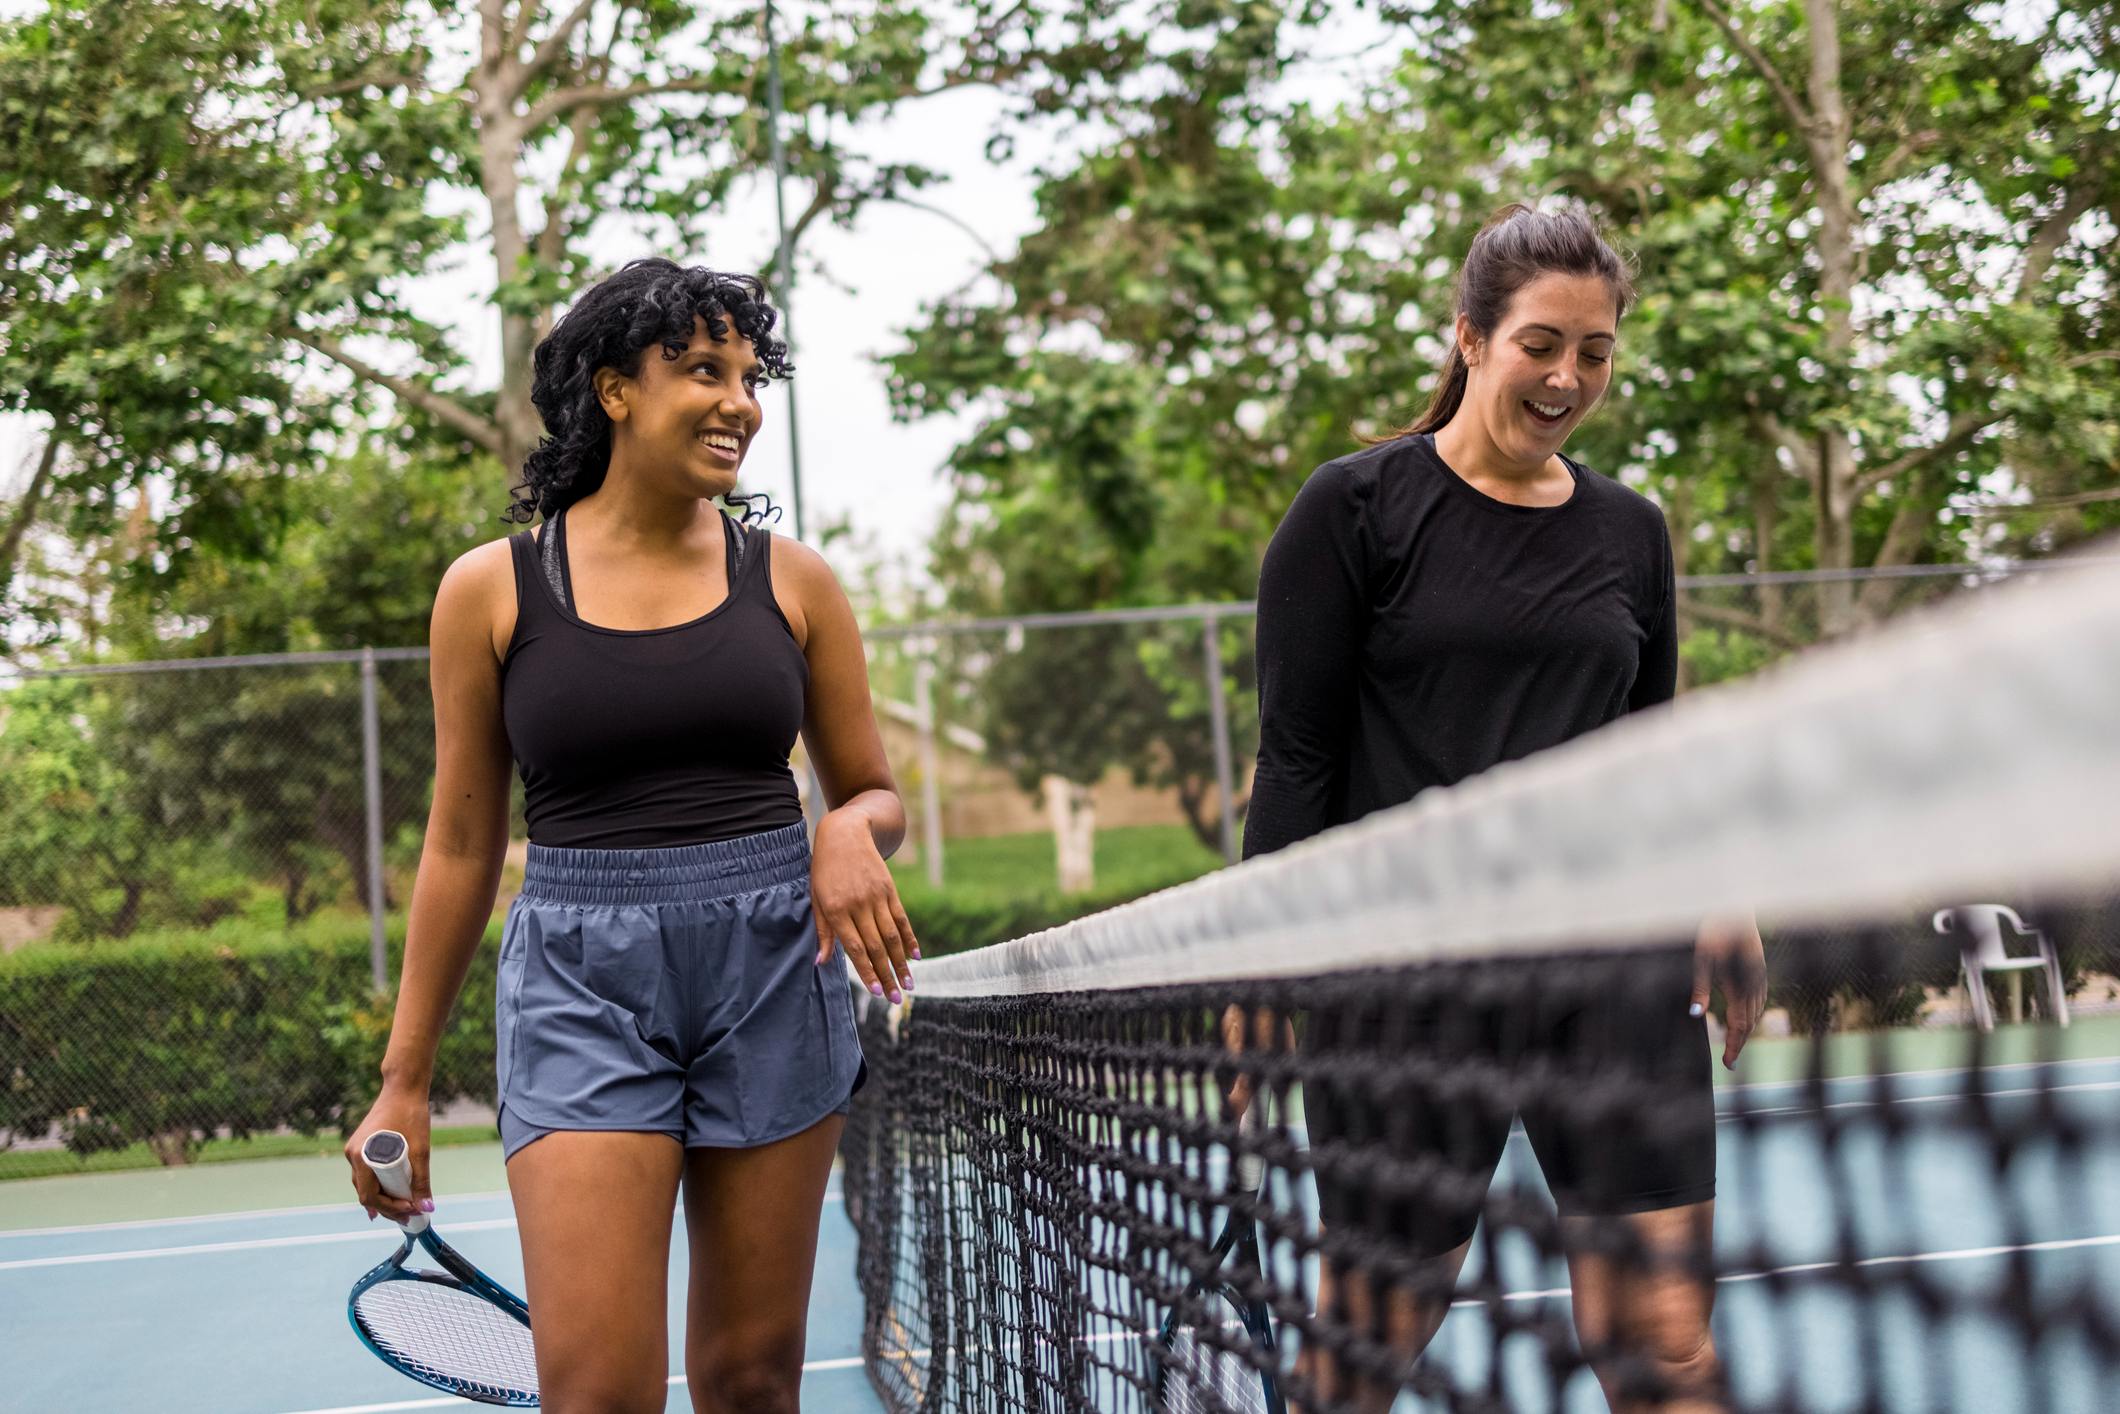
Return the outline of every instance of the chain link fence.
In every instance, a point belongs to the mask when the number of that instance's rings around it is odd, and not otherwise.
[[[434,740],[424,649],[93,666],[28,673],[0,686],[0,1148],[63,1145],[78,1155],[139,1144],[172,1163],[210,1137],[333,1127],[365,1104],[389,1025],[389,999],[433,784]],[[872,628],[867,636],[877,715],[912,825],[897,866],[914,924],[937,952],[1008,937],[1189,878],[1236,857],[1258,729],[1251,604],[1214,604]],[[1681,582],[1682,678],[1690,690],[1756,671],[1834,631],[1859,633],[1914,606],[2046,565],[1850,576],[1785,575],[1692,578]],[[1862,976],[1807,976],[1774,998],[1781,1024],[1796,1030],[1963,1019],[1956,950],[1919,918],[1894,931],[1933,964],[1883,997]],[[491,1101],[492,947],[480,949],[437,1066],[435,1100]],[[2056,937],[2078,1009],[2115,1005],[2120,943],[2112,918],[2003,899]],[[520,790],[511,806],[511,848],[492,928],[521,878]]]

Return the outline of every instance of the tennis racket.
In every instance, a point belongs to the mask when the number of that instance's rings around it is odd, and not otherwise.
[[[395,1255],[363,1276],[349,1294],[349,1321],[364,1344],[389,1366],[421,1383],[474,1402],[522,1408],[535,1408],[540,1403],[527,1304],[487,1277],[436,1235],[425,1215],[416,1213],[403,1226],[404,1240]],[[404,1136],[384,1129],[367,1137],[360,1156],[375,1173],[384,1192],[399,1198],[410,1196],[410,1165]],[[441,1271],[407,1269],[406,1263],[416,1246],[424,1249]]]
[[[1285,1414],[1285,1403],[1273,1373],[1279,1354],[1270,1314],[1263,1302],[1248,1300],[1229,1276],[1232,1272],[1262,1274],[1256,1219],[1233,1203],[1211,1248],[1208,1275],[1195,1279],[1164,1321],[1152,1350],[1157,1401],[1170,1414],[1196,1414],[1200,1411],[1240,1411],[1244,1414]],[[1263,1159],[1247,1146],[1237,1155],[1232,1191],[1257,1199],[1263,1192],[1267,1169]],[[1261,1089],[1239,1119],[1239,1136],[1249,1136],[1262,1127],[1271,1096]],[[1258,1365],[1201,1336],[1202,1329],[1214,1327],[1225,1341],[1247,1340],[1261,1361]]]

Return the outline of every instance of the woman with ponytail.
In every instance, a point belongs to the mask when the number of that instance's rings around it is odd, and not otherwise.
[[[903,997],[918,949],[885,863],[906,824],[874,719],[861,641],[846,595],[815,551],[771,536],[735,484],[763,421],[759,386],[790,372],[773,310],[756,278],[644,259],[587,290],[535,351],[534,399],[548,434],[528,459],[511,518],[540,525],[466,553],[442,578],[431,625],[438,768],[379,1097],[346,1146],[360,1203],[397,1221],[430,1207],[428,1098],[437,1042],[493,907],[508,835],[511,755],[523,782],[528,860],[501,936],[496,1004],[498,1121],[523,1252],[543,1409],[553,1414],[628,1414],[665,1409],[670,1379],[665,1300],[673,1211],[682,1196],[691,1258],[683,1369],[697,1411],[796,1410],[819,1219],[843,1116],[863,1071],[846,966],[875,996]],[[388,1197],[358,1156],[368,1135],[384,1128],[409,1140],[412,1197]],[[799,732],[826,797],[812,843],[788,757]]]
[[[1647,500],[1561,452],[1606,393],[1632,285],[1625,264],[1584,214],[1509,205],[1480,229],[1458,275],[1451,346],[1428,410],[1404,429],[1313,472],[1265,552],[1258,596],[1257,650],[1262,731],[1244,853],[1259,855],[1559,743],[1674,696],[1677,654],[1672,554],[1661,512]],[[1713,1292],[1705,1259],[1713,1216],[1715,1137],[1705,1008],[1716,983],[1727,998],[1725,1065],[1733,1064],[1764,1002],[1758,931],[1747,920],[1704,926],[1694,958],[1643,966],[1631,984],[1576,1006],[1540,994],[1536,963],[1505,999],[1466,998],[1447,1015],[1420,1018],[1413,1038],[1508,1084],[1408,1092],[1404,1111],[1380,1117],[1398,1156],[1434,1178],[1413,1200],[1347,1191],[1319,1166],[1322,1221],[1358,1243],[1367,1231],[1414,1255],[1419,1271],[1385,1277],[1325,1261],[1319,1304],[1411,1361],[1439,1328],[1515,1118],[1520,1118],[1558,1205],[1580,1340],[1615,1410],[1721,1410],[1723,1379],[1708,1324]],[[1659,1110],[1652,1123],[1616,1123],[1554,1077],[1653,1077]],[[1312,1149],[1327,1146],[1353,1122],[1328,1078],[1305,1087]],[[1344,1018],[1316,1016],[1300,1041],[1311,1052],[1380,1042]],[[1339,1384],[1335,1362],[1312,1354],[1305,1368],[1330,1396]],[[1367,1379],[1354,1394],[1383,1409],[1393,1391]]]

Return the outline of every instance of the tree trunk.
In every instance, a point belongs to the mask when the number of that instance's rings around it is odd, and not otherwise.
[[[35,519],[53,473],[59,448],[59,439],[55,433],[47,438],[31,481],[9,522],[4,538],[0,538],[0,614],[4,614],[4,606],[27,531]]]
[[[1667,537],[1671,551],[1675,577],[1682,578],[1688,574],[1691,543],[1683,528],[1693,523],[1694,496],[1692,481],[1681,477],[1672,488],[1672,505],[1666,520]],[[1674,590],[1674,619],[1681,644],[1691,630],[1683,595]],[[1692,686],[1690,666],[1682,652],[1677,661],[1675,689],[1682,693]]]
[[[1089,787],[1055,774],[1043,777],[1042,784],[1049,817],[1055,840],[1059,889],[1063,894],[1086,892],[1094,886],[1093,850],[1095,827],[1093,795]]]
[[[185,1166],[191,1162],[190,1148],[192,1136],[189,1128],[172,1128],[151,1134],[146,1142],[160,1165],[166,1167]]]
[[[1818,251],[1820,262],[1819,290],[1828,376],[1843,382],[1853,376],[1854,327],[1851,302],[1861,269],[1858,225],[1848,164],[1851,125],[1843,100],[1837,0],[1805,0],[1810,44],[1808,95],[1811,119],[1806,136],[1811,155],[1820,220]],[[1854,566],[1853,518],[1857,496],[1857,465],[1851,440],[1844,430],[1828,427],[1818,437],[1816,564],[1822,570],[1846,570]],[[1830,640],[1854,628],[1853,582],[1840,581],[1820,585],[1820,637]]]
[[[1780,470],[1772,456],[1763,459],[1753,478],[1751,493],[1754,524],[1755,572],[1765,573],[1774,570],[1774,546],[1778,515]],[[1779,584],[1760,585],[1757,610],[1763,623],[1772,631],[1782,631],[1785,612],[1785,589]]]
[[[501,295],[501,383],[494,416],[501,435],[500,455],[507,487],[517,483],[523,462],[538,435],[539,424],[530,397],[535,316],[510,309],[506,295],[509,286],[528,272],[530,253],[519,210],[520,174],[517,166],[527,134],[516,108],[519,83],[516,60],[506,52],[502,19],[497,8],[485,15],[483,60],[468,82],[474,94],[481,165],[481,183],[488,205],[497,292]]]

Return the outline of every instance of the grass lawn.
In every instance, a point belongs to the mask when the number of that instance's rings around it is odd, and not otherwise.
[[[43,1149],[20,1152],[0,1152],[0,1181],[116,1171],[157,1167],[159,1163],[145,1143],[81,1156],[64,1149]],[[191,1162],[202,1164],[341,1153],[346,1139],[331,1130],[313,1134],[263,1135],[248,1139],[214,1139],[195,1149]],[[492,1125],[438,1127],[431,1132],[431,1147],[498,1142],[498,1133]]]
[[[912,921],[918,927],[917,903],[940,897],[958,905],[1005,904],[1030,895],[1057,895],[1056,861],[1053,837],[1047,831],[1010,835],[953,839],[944,841],[945,881],[942,891],[931,889],[916,847],[903,849],[891,864]],[[1113,897],[1131,897],[1179,883],[1222,866],[1220,853],[1203,846],[1188,827],[1174,825],[1121,827],[1097,831],[1094,848],[1094,893],[1085,897],[1094,908]]]

